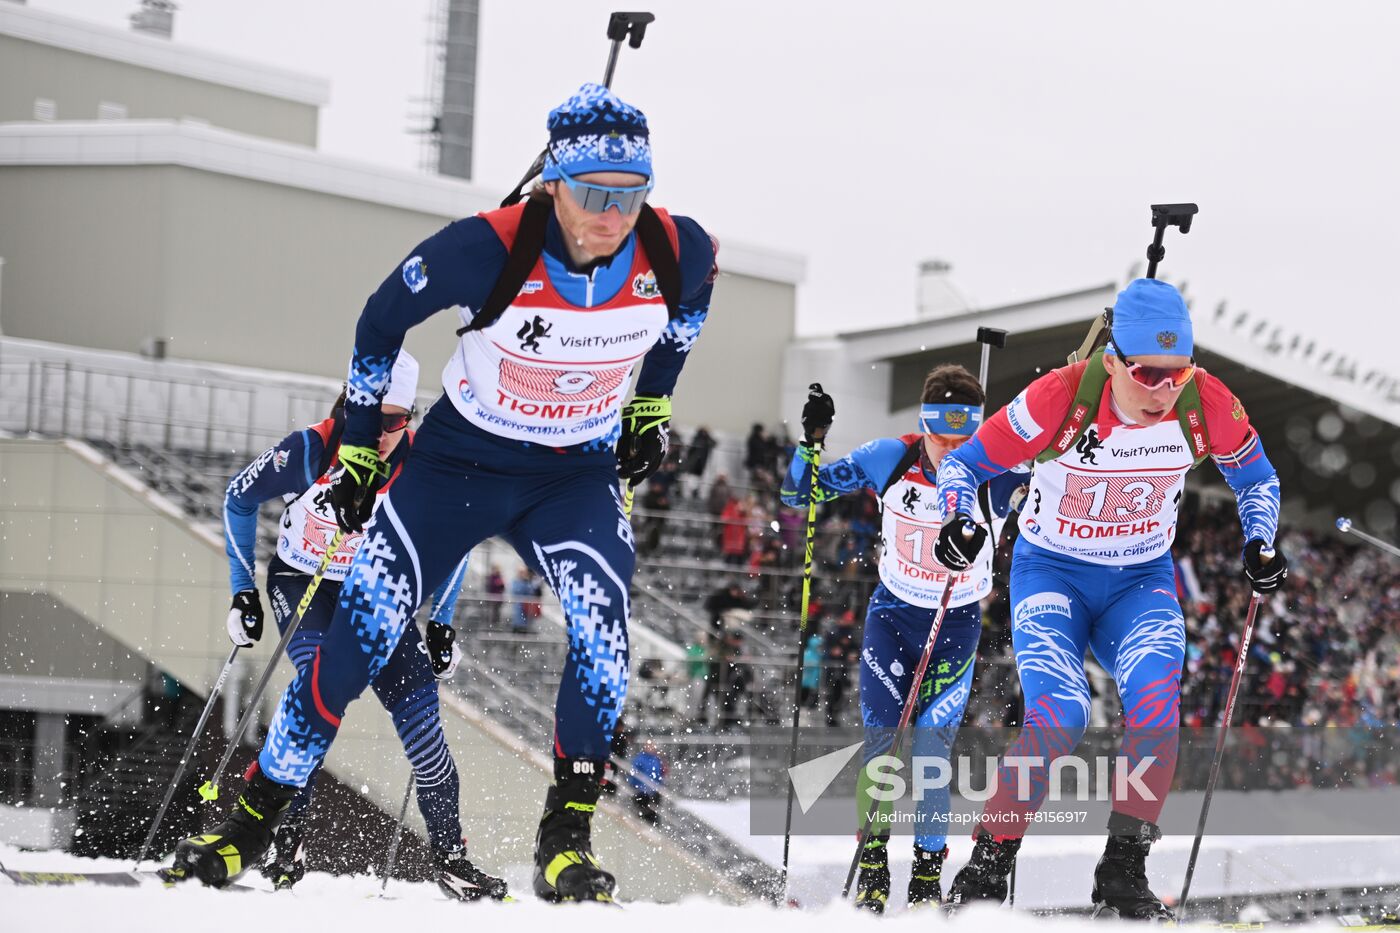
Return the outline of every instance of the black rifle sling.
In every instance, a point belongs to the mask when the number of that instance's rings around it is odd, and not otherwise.
[[[472,330],[482,330],[494,323],[516,298],[543,251],[548,220],[553,211],[553,199],[535,196],[527,200],[507,261],[491,293],[471,322],[456,330],[458,337]],[[635,228],[640,243],[654,272],[662,297],[666,301],[669,319],[674,319],[679,314],[680,271],[675,251],[658,214],[649,206],[644,204]]]
[[[635,229],[639,240],[654,273],[662,296],[667,306],[668,318],[672,321],[678,316],[681,286],[681,274],[675,249],[658,214],[648,204],[643,204]]]
[[[518,295],[543,250],[547,223],[553,209],[552,199],[532,197],[526,201],[518,228],[505,265],[492,291],[481,308],[476,312],[471,322],[456,330],[458,337],[472,330],[482,330],[495,322]]]

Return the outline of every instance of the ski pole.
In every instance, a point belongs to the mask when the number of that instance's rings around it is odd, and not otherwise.
[[[903,738],[917,704],[921,685],[935,647],[942,623],[946,615],[958,574],[950,569],[948,581],[941,598],[937,615],[928,637],[918,666],[915,672],[894,738],[890,755],[898,759],[901,750]],[[849,867],[841,895],[843,900],[848,897],[860,859],[871,833],[875,816],[879,809],[878,803],[873,803],[864,816],[855,854]]]
[[[415,783],[415,775],[411,768],[409,778],[398,816],[398,821],[387,852],[385,868],[383,873],[381,887],[381,897],[387,890],[387,886],[396,862],[396,858],[402,835],[407,809]]]
[[[990,358],[992,347],[1004,348],[1008,334],[1007,331],[988,327],[979,327],[977,333],[977,342],[982,344],[978,380],[985,396],[988,395],[988,383]],[[1008,908],[1014,908],[1016,888],[1016,867],[1013,863],[1009,881]],[[986,515],[990,531],[992,515]],[[994,553],[998,542],[993,540]]]
[[[611,44],[603,81],[604,87],[610,88],[622,43],[626,39],[631,48],[639,48],[644,38],[647,25],[655,20],[654,14],[647,12],[612,12],[607,29],[607,36]],[[501,203],[502,208],[511,206],[520,202],[526,185],[543,171],[549,150],[546,145],[535,159],[516,187]]]
[[[240,646],[235,645],[223,666],[210,692],[209,697],[205,705],[156,814],[144,843],[135,860],[132,870],[136,872],[149,851],[178,786],[184,776],[186,768],[194,754],[196,747],[226,680],[235,662]]]
[[[227,746],[225,751],[212,777],[199,787],[199,793],[204,800],[211,801],[218,799],[219,784],[222,774],[228,765],[256,711],[262,695],[281,657],[300,624],[316,593],[333,556],[344,538],[344,530],[337,530],[323,556],[316,572],[299,602],[295,615],[287,627],[269,659]]]
[[[1400,548],[1373,536],[1355,527],[1349,518],[1339,517],[1336,521],[1336,526],[1340,532],[1353,534],[1374,547],[1392,556],[1400,557]]]
[[[1179,920],[1184,920],[1188,895],[1222,761],[1225,743],[1233,716],[1233,711],[1247,657],[1258,608],[1262,601],[1262,594],[1255,593],[1252,597],[1248,610],[1234,671],[1227,696],[1222,723],[1217,736],[1214,755],[1191,852],[1188,860],[1182,892],[1178,904]],[[1271,562],[1273,555],[1273,548],[1260,550],[1260,555]]]
[[[797,766],[798,738],[800,724],[802,680],[804,673],[805,649],[810,602],[817,500],[819,489],[819,472],[821,445],[820,441],[812,447],[811,477],[806,525],[803,578],[797,650],[797,660],[791,736],[788,766],[789,771],[782,865],[780,885],[785,903],[788,899],[788,876],[792,818],[794,798],[794,785],[791,779],[791,770]],[[821,384],[812,383],[808,395],[822,395]]]

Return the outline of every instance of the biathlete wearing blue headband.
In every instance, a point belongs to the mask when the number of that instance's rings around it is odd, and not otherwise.
[[[939,557],[951,567],[971,562],[977,542],[960,534],[973,520],[977,485],[1009,464],[1037,460],[1010,571],[1013,643],[1025,704],[1024,726],[1006,756],[1037,764],[1028,769],[1002,767],[977,831],[973,857],[953,881],[951,901],[1003,900],[1018,848],[1046,795],[1051,761],[1073,750],[1087,725],[1091,698],[1083,660],[1088,647],[1117,683],[1124,714],[1123,771],[1139,777],[1115,782],[1106,850],[1096,869],[1092,897],[1099,909],[1136,919],[1167,919],[1172,914],[1148,887],[1144,865],[1175,770],[1185,630],[1170,553],[1186,473],[1197,463],[1212,459],[1236,495],[1244,535],[1243,570],[1255,592],[1273,592],[1287,574],[1287,561],[1275,543],[1280,502],[1278,478],[1240,402],[1220,381],[1194,365],[1192,328],[1187,306],[1175,288],[1158,280],[1140,278],[1118,295],[1113,313],[1109,351],[1042,375],[938,466],[937,479],[949,518],[938,541]]]
[[[462,308],[458,343],[443,373],[444,394],[426,414],[411,457],[365,529],[323,643],[283,694],[249,786],[228,821],[179,845],[176,867],[215,884],[260,861],[287,801],[309,780],[329,749],[348,706],[387,663],[415,610],[477,542],[501,534],[549,584],[562,604],[569,645],[557,699],[552,753],[555,775],[536,836],[534,889],[540,897],[559,900],[610,900],[615,882],[591,852],[591,818],[628,682],[629,587],[636,557],[618,486],[620,475],[634,487],[661,464],[667,447],[671,392],[706,319],[715,275],[715,244],[696,221],[655,210],[667,256],[651,256],[635,231],[653,175],[647,118],[601,85],[587,84],[548,116],[548,160],[531,200],[546,207],[541,251],[523,281],[493,310],[496,281],[509,273],[513,245],[529,203],[456,221],[409,251],[369,299],[355,330],[339,471],[329,490],[337,521],[347,532],[360,530],[359,501],[377,486],[385,470],[376,449],[384,390],[408,329],[447,308]],[[624,405],[630,380],[640,365],[633,401]]]
[[[959,365],[942,365],[929,372],[923,388],[918,433],[871,441],[818,470],[817,501],[823,502],[861,490],[873,490],[880,499],[882,518],[880,580],[869,602],[863,635],[860,690],[865,762],[888,751],[951,572],[934,559],[933,546],[942,524],[942,506],[933,475],[939,460],[972,436],[981,422],[984,392],[974,376]],[[973,565],[956,574],[952,596],[920,691],[913,754],[947,758],[961,723],[972,680],[981,627],[980,600],[991,592],[993,544],[985,541]],[[918,804],[913,869],[907,893],[911,906],[938,904],[941,898],[941,867],[945,857],[949,794],[946,786],[926,793]],[[814,446],[824,438],[835,412],[829,395],[810,397],[802,416],[805,434],[784,481],[781,500],[789,506],[806,506],[811,492],[811,466]],[[857,904],[880,914],[886,906],[892,884],[888,865],[889,805],[884,804],[861,859]],[[986,485],[985,507],[1000,518],[1012,511],[1029,477],[1025,471],[1004,471]],[[857,792],[858,813],[863,820],[871,804],[864,768]],[[990,520],[980,504],[974,506],[977,521],[985,526]]]

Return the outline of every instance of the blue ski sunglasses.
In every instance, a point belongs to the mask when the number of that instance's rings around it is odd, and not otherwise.
[[[577,203],[588,213],[602,214],[611,207],[616,207],[623,216],[630,215],[640,211],[654,185],[654,179],[649,178],[644,185],[627,187],[605,186],[579,180],[569,175],[551,153],[547,157],[554,162],[561,179]]]

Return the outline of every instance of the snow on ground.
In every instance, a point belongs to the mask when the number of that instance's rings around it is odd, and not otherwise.
[[[1400,887],[1400,838],[1389,836],[1311,836],[1209,835],[1204,838],[1192,885],[1192,898],[1228,895],[1261,895],[1299,890],[1370,885],[1391,888]],[[1105,845],[1101,832],[1081,835],[1034,834],[1027,838],[1017,862],[1017,905],[1030,909],[1082,908],[1088,905],[1094,867]],[[854,836],[794,836],[791,848],[790,890],[805,905],[823,904],[839,896],[855,847]],[[782,836],[751,834],[747,800],[728,801],[685,801],[688,808],[774,867],[781,864]],[[1168,900],[1179,895],[1192,842],[1190,835],[1168,835],[1155,845],[1146,865],[1153,891]],[[912,836],[896,835],[889,848],[894,886],[892,904],[900,904],[912,857]],[[959,830],[948,837],[950,852],[945,880],[967,862],[973,845],[969,832]]]
[[[714,933],[719,929],[746,930],[761,927],[765,933],[848,933],[878,923],[909,930],[934,924],[951,932],[994,929],[1002,933],[1104,933],[1104,922],[1070,918],[1048,918],[991,908],[970,909],[950,919],[937,914],[899,912],[879,920],[838,903],[805,910],[780,909],[759,903],[737,906],[695,899],[678,904],[632,903],[614,917],[610,908],[596,906],[561,907],[538,902],[521,886],[519,902],[463,904],[447,901],[433,885],[390,882],[388,899],[379,899],[380,882],[370,877],[334,877],[312,873],[291,893],[210,891],[191,883],[168,889],[153,880],[138,888],[83,886],[35,888],[15,886],[0,878],[0,929],[40,933],[112,933],[175,930],[286,930],[333,933],[359,931],[510,930],[514,933],[557,933],[569,910],[585,911],[587,923],[623,924],[643,929],[665,929],[667,933]],[[23,851],[0,844],[0,861],[11,870],[87,871],[122,870],[131,867],[124,861],[79,858],[59,852]],[[262,883],[254,874],[248,883]]]

